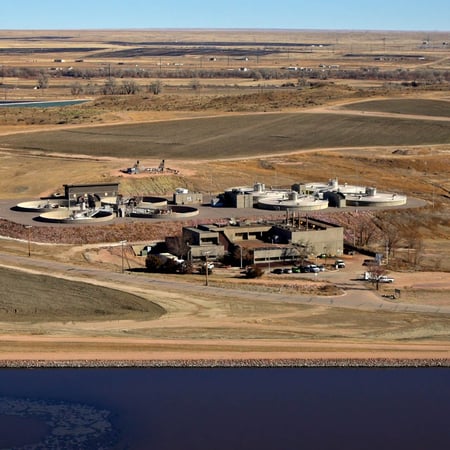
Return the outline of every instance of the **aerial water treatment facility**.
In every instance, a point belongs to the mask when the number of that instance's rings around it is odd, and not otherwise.
[[[64,193],[56,193],[38,200],[18,203],[14,210],[40,213],[36,220],[57,223],[91,223],[111,221],[115,218],[165,219],[187,218],[199,215],[199,208],[203,203],[203,194],[182,188],[176,189],[171,200],[167,198],[148,195],[126,197],[119,192],[119,183],[99,183],[95,184],[64,185]],[[209,206],[217,208],[259,209],[263,210],[301,212],[326,210],[328,208],[367,207],[371,208],[400,206],[406,204],[407,198],[404,194],[379,192],[376,187],[342,184],[335,177],[327,182],[295,183],[290,189],[268,188],[262,183],[256,183],[252,186],[240,186],[228,188],[222,193],[211,199]]]
[[[98,184],[64,185],[64,193],[56,193],[50,196],[34,201],[23,202],[16,205],[15,209],[19,211],[40,213],[36,220],[47,222],[60,223],[92,223],[109,221],[117,217],[130,217],[155,219],[192,217],[199,214],[198,208],[185,203],[180,199],[185,199],[186,203],[193,203],[192,198],[201,202],[201,197],[190,195],[187,190],[175,193],[173,205],[165,197],[139,196],[125,197],[119,193],[119,183],[105,183]],[[183,204],[176,204],[176,200]]]
[[[316,182],[310,183],[296,183],[289,189],[267,189],[263,183],[256,183],[252,186],[241,186],[229,188],[210,202],[213,207],[223,207],[246,208],[253,207],[261,209],[274,210],[307,211],[317,211],[331,207],[344,208],[348,206],[357,207],[388,207],[404,205],[407,201],[407,196],[394,193],[386,193],[378,192],[376,187],[351,185],[340,185],[336,177],[325,183]]]

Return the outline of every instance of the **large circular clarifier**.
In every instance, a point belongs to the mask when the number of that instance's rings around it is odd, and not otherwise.
[[[114,214],[112,210],[106,209],[87,210],[60,208],[59,209],[39,215],[39,220],[48,222],[59,223],[69,223],[74,224],[91,223],[95,223],[108,221],[114,219]]]
[[[361,194],[346,194],[346,204],[349,206],[358,206],[379,207],[400,206],[406,204],[408,198],[404,195],[384,193],[378,193],[374,190]]]
[[[53,199],[43,199],[35,201],[22,202],[16,205],[16,209],[21,211],[30,212],[40,212],[51,211],[59,208],[68,206],[68,201],[64,198],[59,199],[55,198]]]
[[[319,198],[312,196],[301,196],[294,191],[286,195],[280,195],[278,198],[274,197],[269,197],[263,198],[258,201],[258,207],[262,209],[279,210],[288,210],[311,211],[325,209],[328,207],[328,201],[319,199]]]

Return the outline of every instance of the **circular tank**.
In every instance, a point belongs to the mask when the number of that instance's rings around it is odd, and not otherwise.
[[[352,194],[346,195],[346,204],[349,206],[357,206],[380,207],[400,206],[407,203],[407,197],[404,195],[384,193],[376,193],[376,191],[374,195]]]
[[[300,197],[291,193],[287,197],[273,198],[263,198],[258,201],[258,207],[262,209],[279,210],[286,210],[311,211],[325,209],[328,207],[328,201],[319,199],[319,198],[311,196],[306,196]]]
[[[53,211],[40,214],[38,220],[47,222],[60,223],[70,223],[74,224],[103,222],[111,220],[114,218],[114,214],[112,210],[107,209],[87,210],[75,209],[61,208]]]
[[[146,208],[150,208],[163,207],[167,206],[168,202],[166,198],[150,196],[144,196],[137,206],[139,207]]]
[[[132,209],[128,214],[130,217],[147,218],[154,219],[177,218],[182,218],[191,217],[195,216],[199,214],[199,210],[193,207],[181,205],[173,205],[167,208],[145,208],[137,207]]]
[[[23,211],[34,212],[42,212],[49,211],[60,208],[67,207],[68,203],[66,199],[63,198],[59,199],[54,198],[50,199],[45,199],[34,201],[22,202],[16,205],[15,209]]]

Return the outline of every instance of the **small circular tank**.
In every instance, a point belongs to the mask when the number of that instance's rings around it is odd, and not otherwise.
[[[377,192],[376,187],[366,187],[366,195],[372,197],[376,196]]]
[[[265,191],[265,185],[261,183],[255,183],[254,188],[254,192],[260,193]]]

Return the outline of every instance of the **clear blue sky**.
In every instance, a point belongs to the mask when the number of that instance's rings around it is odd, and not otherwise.
[[[290,29],[341,29],[364,30],[405,30],[450,31],[450,0],[277,0],[226,0],[222,1],[206,0],[19,0],[2,0],[0,8],[0,29],[79,29],[112,28],[267,28]]]

